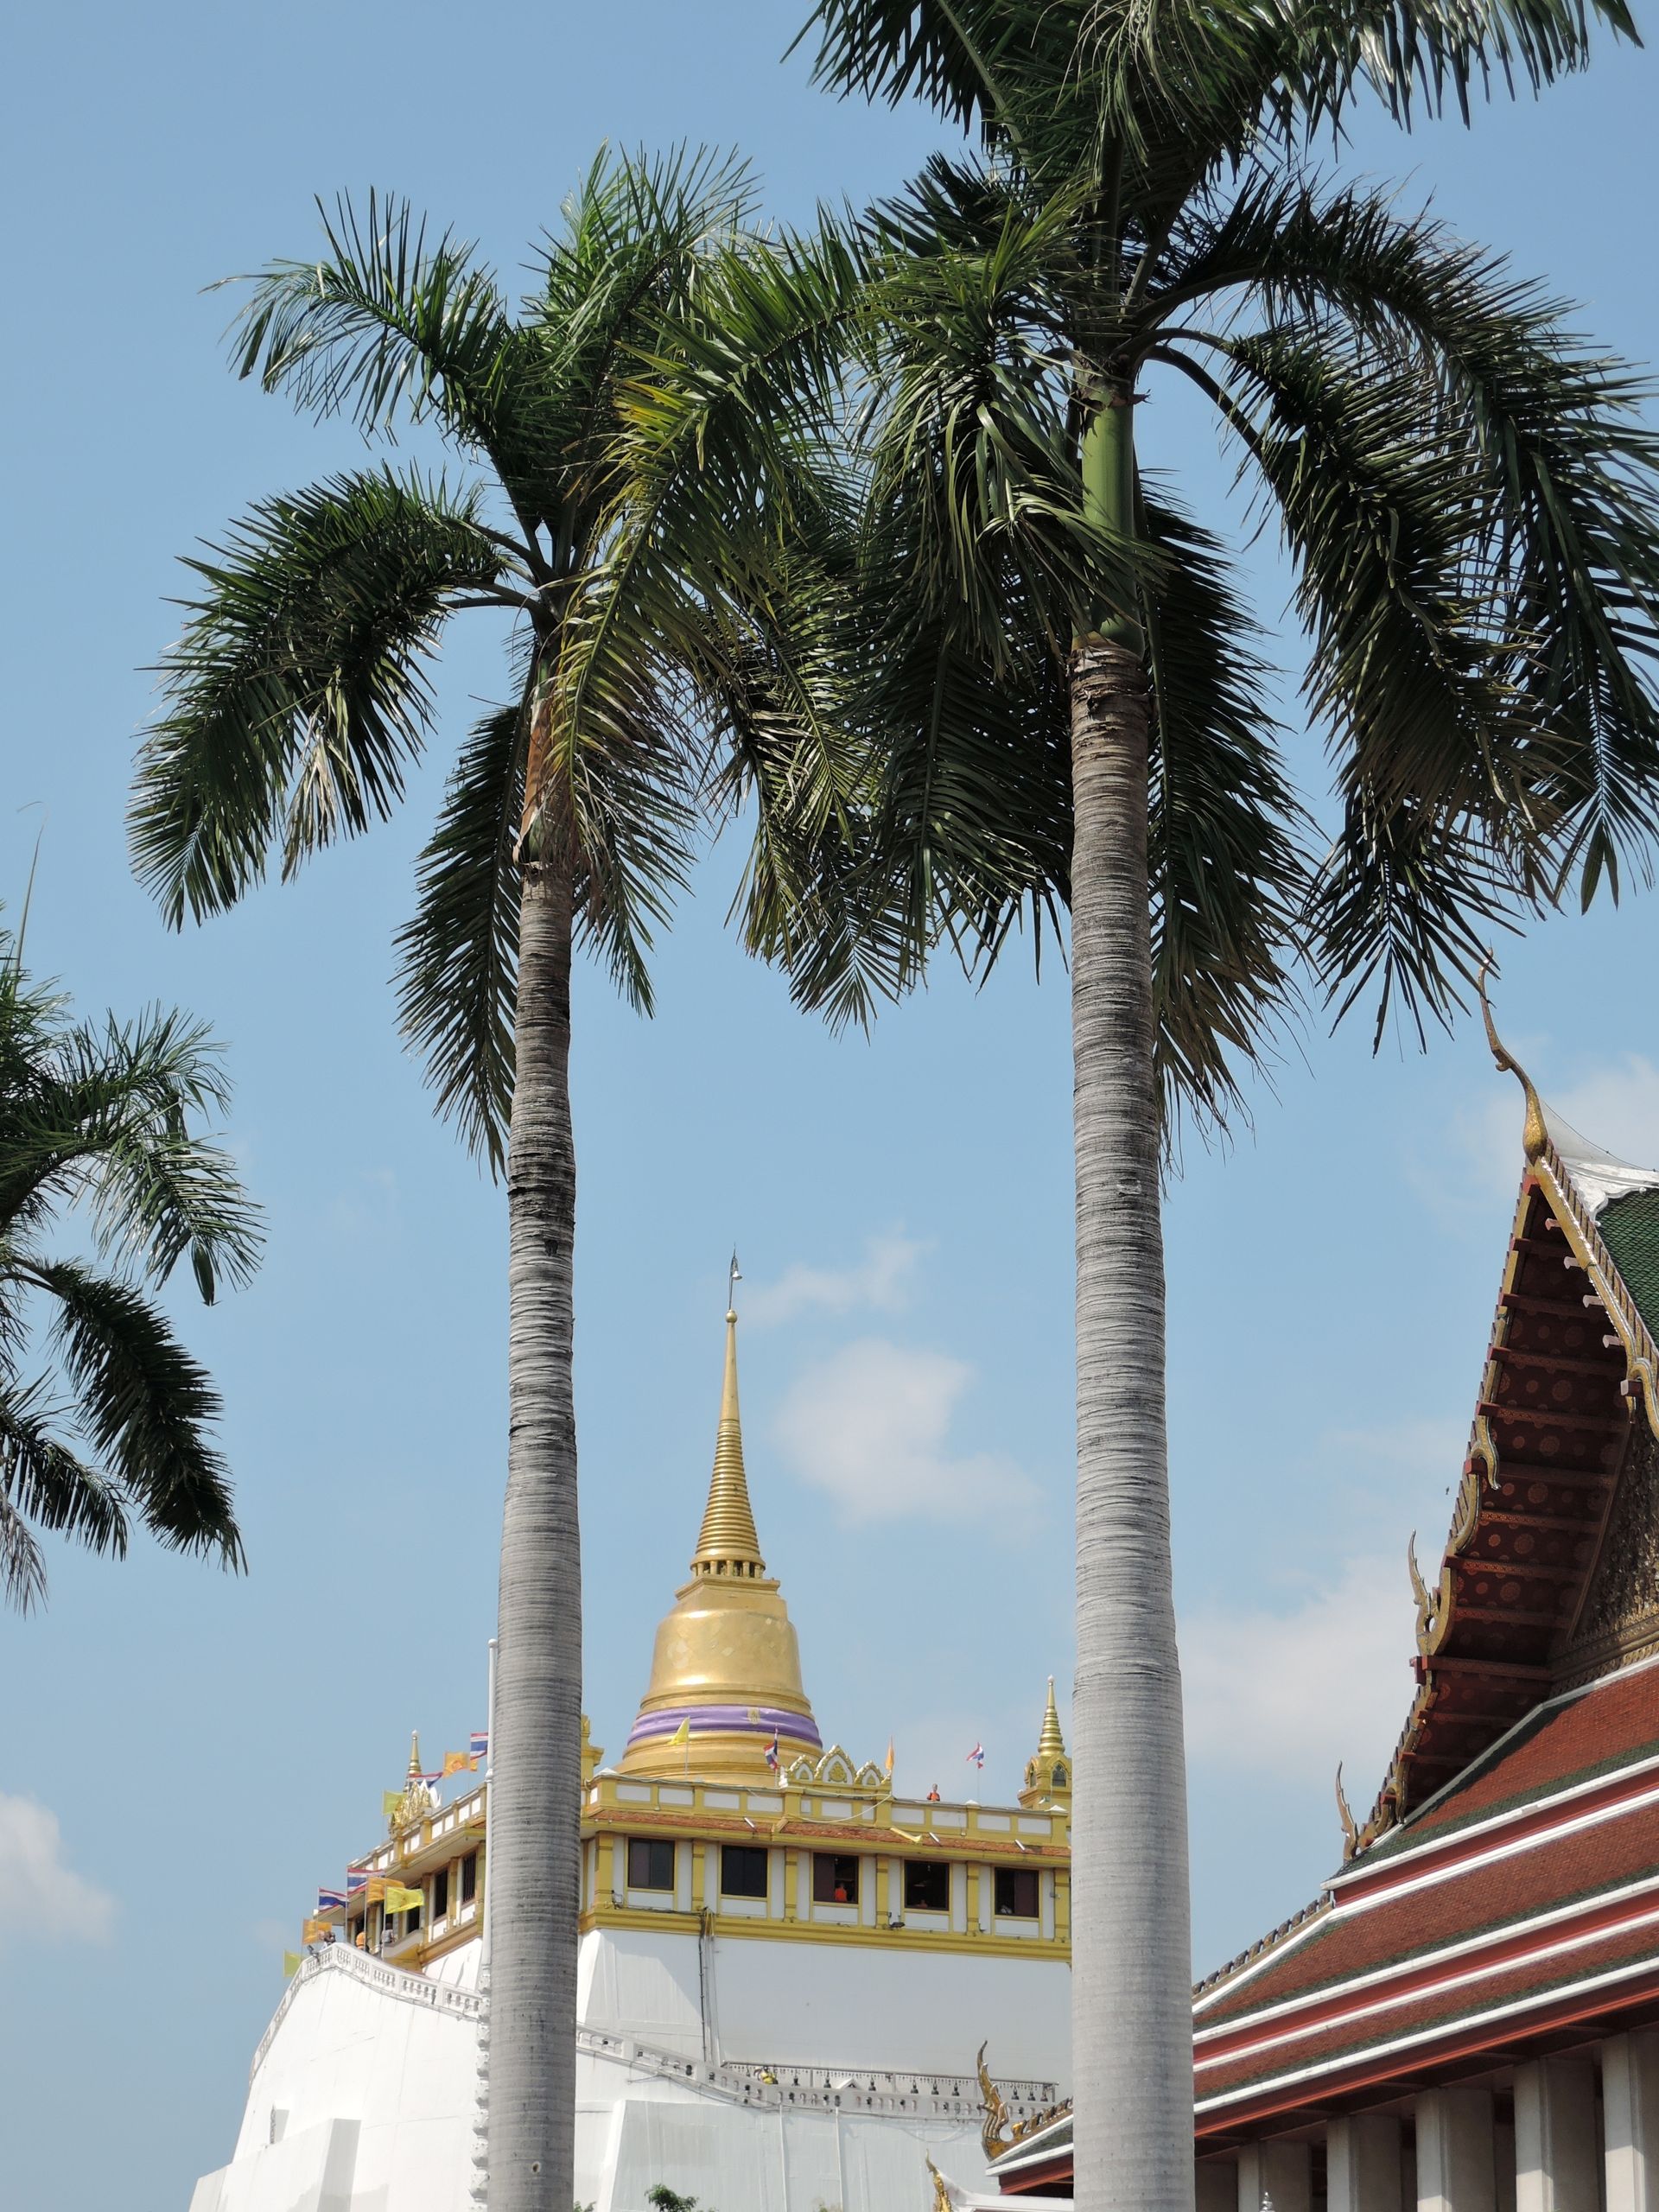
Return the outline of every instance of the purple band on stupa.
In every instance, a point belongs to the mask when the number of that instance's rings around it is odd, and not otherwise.
[[[639,1717],[627,1739],[629,1748],[672,1735],[689,1720],[691,1736],[711,1732],[748,1734],[769,1738],[773,1735],[820,1751],[823,1740],[811,1717],[768,1707],[709,1705],[671,1709]]]

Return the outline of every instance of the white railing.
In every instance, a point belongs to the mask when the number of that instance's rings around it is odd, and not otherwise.
[[[925,2072],[719,2063],[694,2059],[598,2030],[577,2028],[577,2050],[664,2080],[678,2082],[732,2103],[765,2109],[800,2108],[855,2110],[938,2118],[978,2119],[982,2110],[977,2078]],[[310,1950],[295,1974],[256,2051],[249,2074],[256,2074],[299,1990],[324,1973],[339,1972],[391,1998],[477,2022],[485,2010],[481,1996],[387,1964],[385,1961],[339,1944]],[[1052,2082],[1003,2081],[998,2083],[1012,2118],[1021,2120],[1055,2104],[1058,2089]]]
[[[283,1998],[256,2050],[249,2074],[256,2073],[300,1989],[325,1971],[340,1972],[398,2000],[423,2005],[431,2009],[476,2020],[483,2007],[476,1993],[460,1989],[395,1967],[346,1945],[321,1945],[308,1953],[289,1983]]]

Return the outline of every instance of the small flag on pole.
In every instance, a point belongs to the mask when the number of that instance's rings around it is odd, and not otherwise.
[[[779,1737],[775,1729],[774,1734],[765,1752],[766,1764],[775,1775],[779,1766]]]
[[[316,1912],[321,1915],[345,1910],[346,1902],[346,1892],[330,1888],[319,1888]]]
[[[307,1944],[320,1941],[330,1931],[330,1924],[327,1920],[314,1916],[306,1919],[302,1923],[302,1942]]]
[[[894,1746],[893,1738],[890,1736],[884,1763],[884,1771],[890,1779],[894,1770]]]
[[[444,1754],[441,1779],[455,1774],[471,1770],[477,1765],[477,1758],[469,1752],[454,1751]]]
[[[474,1732],[471,1733],[469,1748],[474,1767],[488,1755],[489,1739],[487,1732]]]
[[[378,1875],[369,1877],[366,1883],[365,1903],[371,1904],[384,1902],[388,1885],[385,1876]]]
[[[348,1869],[346,1878],[346,1887],[348,1897],[355,1896],[365,1888],[370,1878],[365,1869]]]
[[[385,1905],[388,1912],[397,1912],[421,1909],[424,1903],[423,1891],[419,1888],[408,1886],[388,1881],[385,1889]]]
[[[671,1746],[681,1746],[689,1745],[690,1736],[690,1719],[689,1715],[683,1719],[669,1741]]]
[[[985,1754],[982,1743],[976,1743],[967,1757],[967,1763],[974,1764],[977,1769],[982,1769],[985,1760]]]
[[[383,1794],[383,1816],[389,1820],[395,1817],[402,1805],[404,1793],[401,1790],[385,1790]]]
[[[285,1979],[291,1979],[297,1972],[302,1962],[301,1955],[284,1949],[283,1955],[283,1972]]]

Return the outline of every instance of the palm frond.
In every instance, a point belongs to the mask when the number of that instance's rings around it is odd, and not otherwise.
[[[130,1535],[125,1500],[118,1485],[71,1450],[54,1432],[54,1413],[44,1381],[0,1387],[0,1493],[23,1519],[67,1536],[99,1555],[125,1557]]]
[[[30,1277],[57,1305],[54,1339],[75,1392],[78,1414],[91,1441],[146,1529],[168,1548],[212,1554],[232,1571],[245,1565],[224,1460],[208,1439],[220,1404],[205,1370],[184,1350],[164,1316],[130,1285],[73,1262],[41,1260],[30,1266]]]
[[[1223,1128],[1245,1109],[1237,1071],[1258,1061],[1296,1003],[1289,969],[1296,952],[1307,884],[1304,818],[1281,758],[1278,731],[1267,707],[1270,673],[1252,646],[1255,632],[1218,543],[1161,493],[1142,492],[1145,528],[1165,556],[1159,590],[1145,604],[1154,713],[1148,836],[1157,1065],[1167,1145],[1184,1112],[1203,1125]]]
[[[398,933],[400,1016],[404,1034],[422,1054],[442,1112],[455,1120],[470,1150],[486,1158],[494,1174],[504,1167],[513,1081],[513,1029],[519,893],[516,847],[523,809],[527,711],[512,706],[494,709],[478,721],[458,758],[435,830],[417,866],[417,913]]]
[[[270,853],[279,850],[285,875],[320,848],[385,817],[401,794],[404,772],[423,746],[433,709],[426,665],[448,613],[474,600],[512,606],[519,595],[501,587],[511,566],[480,523],[477,492],[451,493],[442,480],[378,471],[338,477],[296,496],[258,503],[237,527],[217,560],[188,562],[207,588],[188,606],[185,632],[163,664],[166,709],[141,747],[129,820],[135,869],[174,924],[226,908],[264,875]]]
[[[474,264],[474,249],[447,231],[429,243],[427,223],[398,195],[370,192],[363,215],[343,196],[331,212],[319,200],[327,251],[315,261],[275,263],[250,282],[254,288],[234,322],[233,365],[241,377],[257,377],[266,391],[286,391],[299,406],[321,416],[347,412],[366,435],[389,430],[401,414],[416,422],[435,407],[449,433],[466,442],[485,443],[498,415],[512,327],[492,273]]]

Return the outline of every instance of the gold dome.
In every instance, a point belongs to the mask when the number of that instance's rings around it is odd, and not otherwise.
[[[691,1574],[657,1632],[650,1682],[619,1768],[626,1774],[757,1781],[780,1771],[797,1756],[822,1747],[802,1681],[797,1637],[776,1580],[766,1578],[747,1488],[738,1397],[735,1312],[728,1309],[723,1385],[713,1471]]]

